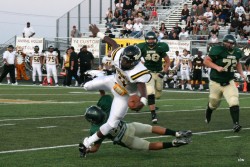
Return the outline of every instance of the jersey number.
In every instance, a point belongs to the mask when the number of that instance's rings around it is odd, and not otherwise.
[[[155,62],[159,61],[160,57],[158,54],[154,53],[155,54],[150,55],[152,54],[147,54],[145,58],[145,60],[151,60]]]
[[[236,69],[237,60],[233,59],[223,59],[223,63],[226,63],[225,67],[224,65],[224,70],[228,72],[234,72],[235,67]]]

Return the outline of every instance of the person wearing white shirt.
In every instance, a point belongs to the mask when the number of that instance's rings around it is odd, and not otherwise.
[[[242,7],[240,1],[237,5],[237,7],[235,9],[235,13],[238,13],[240,18],[241,17],[243,17],[245,13],[246,13],[243,7],[243,5]],[[242,15],[243,15],[243,16],[242,16]]]
[[[137,19],[135,24],[133,26],[133,32],[129,35],[136,38],[139,38],[142,34],[143,26],[139,19]]]
[[[210,10],[210,7],[208,7],[207,6],[206,11],[203,16],[204,16],[204,20],[205,18],[208,24],[209,23],[211,22],[213,18],[213,14]]]
[[[27,22],[27,28],[26,26],[23,30],[23,38],[29,38],[34,36],[35,34],[35,33],[34,29],[30,26],[30,22]]]
[[[179,34],[179,40],[187,40],[189,37],[189,35],[187,31],[185,31],[185,28],[182,28],[182,30]]]
[[[135,12],[136,11],[141,7],[143,6],[141,5],[139,0],[137,0],[135,5],[134,8]]]
[[[16,61],[15,56],[16,52],[12,50],[14,50],[14,49],[13,45],[9,45],[7,49],[8,50],[3,53],[3,63],[4,63],[2,75],[0,77],[0,84],[4,78],[5,78],[8,73],[10,73],[10,75],[11,81],[13,85],[16,84],[15,73],[15,67]]]

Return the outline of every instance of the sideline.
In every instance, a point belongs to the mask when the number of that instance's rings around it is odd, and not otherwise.
[[[77,144],[73,144],[69,145],[63,145],[47,147],[34,148],[18,150],[1,151],[0,154],[14,153],[21,152],[35,151],[42,150],[46,150],[59,148],[76,147],[79,145]],[[228,132],[233,130],[231,129],[225,129],[227,130],[222,130],[210,131],[198,132],[192,134],[194,135],[209,134],[213,133]],[[172,137],[170,136],[156,136],[152,137],[146,137],[142,139],[148,139],[161,138]],[[103,142],[103,144],[110,143],[112,143],[112,141],[107,141]],[[242,128],[242,130],[250,130],[250,128]]]

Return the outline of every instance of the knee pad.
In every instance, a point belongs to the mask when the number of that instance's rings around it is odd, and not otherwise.
[[[220,104],[221,100],[213,98],[210,98],[209,101],[209,105],[210,109],[214,110],[218,108]]]
[[[153,94],[149,95],[148,96],[148,105],[152,105],[155,104],[155,95]]]

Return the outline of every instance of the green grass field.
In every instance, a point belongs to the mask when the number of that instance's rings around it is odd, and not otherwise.
[[[99,97],[98,92],[87,92],[80,88],[20,86],[16,86],[0,85],[0,167],[88,167],[153,167],[170,167],[174,166],[193,167],[223,167],[250,166],[250,94],[240,94],[240,104],[241,108],[240,117],[240,122],[244,129],[239,133],[232,133],[232,122],[227,104],[224,99],[218,110],[213,113],[212,120],[209,125],[205,124],[204,119],[204,113],[208,98],[208,92],[190,91],[189,92],[169,90],[164,91],[162,98],[157,101],[158,111],[159,125],[176,130],[190,129],[194,133],[191,144],[183,147],[167,149],[158,151],[134,151],[114,145],[110,142],[106,141],[97,153],[88,155],[85,159],[79,157],[78,144],[84,137],[88,136],[88,132],[89,124],[84,120],[83,115],[86,107],[95,104]],[[136,121],[150,124],[151,122],[147,106],[139,113],[130,110],[124,119],[129,122]],[[153,136],[144,136],[150,141],[170,141],[174,138],[163,136]]]

